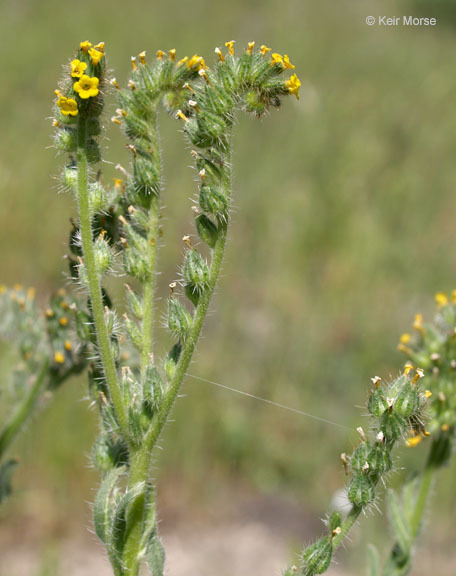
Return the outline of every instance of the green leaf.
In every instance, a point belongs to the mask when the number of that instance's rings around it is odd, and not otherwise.
[[[404,554],[400,548],[397,543],[393,549],[391,554],[384,568],[383,576],[406,576],[409,572],[411,568],[411,556],[408,554]]]
[[[380,576],[380,561],[378,549],[372,544],[368,544],[368,576]]]
[[[392,527],[394,536],[397,543],[402,552],[405,556],[409,556],[411,545],[411,530],[401,503],[396,493],[392,489],[388,493],[388,506],[390,518],[390,522]]]
[[[112,509],[115,498],[115,489],[121,476],[125,473],[127,469],[124,465],[120,467],[113,468],[104,478],[101,484],[94,502],[94,511],[93,509],[95,529],[97,535],[103,543],[107,544],[107,537],[110,532],[111,526],[111,521]]]
[[[147,546],[146,555],[146,559],[151,572],[151,576],[163,576],[165,561],[165,551],[163,546],[158,535],[157,529],[155,525],[155,529],[151,532]]]
[[[111,527],[107,546],[108,554],[116,576],[124,574],[123,567],[123,551],[126,539],[127,517],[127,510],[139,497],[144,495],[145,482],[141,482],[136,484],[121,496],[116,505],[112,517]]]

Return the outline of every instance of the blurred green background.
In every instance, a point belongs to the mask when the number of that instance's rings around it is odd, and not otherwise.
[[[34,285],[41,300],[66,281],[64,255],[74,201],[59,193],[58,175],[63,162],[52,147],[52,96],[62,68],[82,40],[105,41],[110,65],[121,84],[127,79],[130,56],[146,49],[151,58],[157,49],[176,48],[179,57],[196,52],[211,60],[214,48],[233,38],[239,51],[252,39],[289,55],[302,82],[301,99],[288,98],[279,114],[274,112],[263,122],[240,116],[235,135],[234,174],[235,207],[223,275],[191,373],[300,409],[347,426],[368,425],[362,407],[372,375],[396,374],[404,362],[395,345],[418,311],[429,317],[433,312],[433,293],[456,288],[455,268],[456,162],[456,4],[449,1],[383,2],[336,0],[233,0],[229,2],[80,1],[0,0],[0,128],[0,282]],[[345,481],[337,457],[357,441],[350,433],[228,392],[188,378],[162,442],[163,450],[157,457],[157,481],[162,490],[162,514],[204,514],[217,519],[225,492],[287,497],[302,513],[318,519],[327,508],[329,497]],[[84,378],[69,382],[42,411],[14,447],[22,462],[15,479],[16,495],[1,511],[0,538],[11,527],[21,530],[25,523],[39,541],[51,541],[68,533],[68,517],[80,532],[88,521],[97,473],[89,468],[88,457],[96,430],[96,415],[87,409]],[[189,152],[175,121],[162,115],[166,192],[164,196],[165,234],[161,257],[160,295],[176,276],[182,252],[180,237],[192,231],[191,200],[196,191]],[[452,519],[442,513],[456,505],[453,468],[441,474],[433,519],[434,538],[444,538]],[[115,177],[114,164],[129,164],[124,139],[108,120],[117,105],[112,97],[107,101],[104,180]],[[437,16],[435,28],[381,28],[364,24],[369,14]],[[403,462],[419,467],[427,447],[400,454]],[[359,563],[365,552],[358,549],[354,560],[341,553],[342,564]],[[158,340],[166,350],[167,336]],[[317,519],[312,531],[320,532]]]

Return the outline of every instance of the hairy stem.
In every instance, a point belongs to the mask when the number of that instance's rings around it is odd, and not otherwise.
[[[148,482],[151,459],[150,455],[167,420],[184,378],[197,344],[219,276],[222,264],[227,236],[228,222],[220,222],[218,239],[214,247],[208,285],[196,308],[190,332],[183,346],[176,370],[161,404],[158,412],[154,417],[151,427],[147,433],[142,446],[135,448],[131,446],[130,459],[129,488],[139,482]],[[149,491],[145,498],[140,498],[129,511],[128,518],[127,538],[123,558],[128,576],[138,576],[141,559],[138,556],[141,544],[143,529],[143,520],[146,507],[154,505],[150,487]],[[231,179],[229,175],[224,182],[225,192],[229,199],[231,194]]]
[[[154,196],[151,201],[149,212],[149,224],[147,236],[147,256],[149,276],[149,280],[145,283],[143,293],[143,311],[142,334],[143,349],[141,355],[141,377],[144,377],[145,370],[149,362],[149,356],[152,352],[153,342],[154,314],[154,302],[156,286],[156,275],[157,253],[159,225],[159,219],[160,201],[159,196]],[[151,124],[152,128],[151,132],[154,142],[154,157],[159,178],[161,177],[161,171],[160,150],[158,137],[157,114],[156,111],[154,120]]]
[[[337,550],[353,526],[356,522],[362,510],[362,506],[353,506],[345,519],[340,526],[341,530],[339,534],[332,539],[333,551]]]
[[[411,528],[413,541],[417,538],[421,527],[423,516],[429,496],[435,469],[435,467],[428,462],[422,474],[421,480],[414,511],[411,521]]]
[[[11,418],[6,424],[0,434],[0,460],[3,455],[26,420],[27,420],[34,408],[47,374],[48,368],[48,361],[46,360],[43,364],[40,371],[36,377],[27,394]]]
[[[117,372],[111,350],[110,341],[105,322],[101,286],[96,268],[95,258],[93,246],[93,239],[88,190],[88,165],[86,148],[87,144],[87,120],[80,118],[78,124],[78,143],[77,154],[78,176],[78,199],[82,248],[88,281],[90,298],[98,345],[108,388],[119,425],[125,438],[128,438],[128,429],[127,418],[117,378]]]

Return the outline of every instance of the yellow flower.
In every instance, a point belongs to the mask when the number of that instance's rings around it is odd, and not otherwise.
[[[418,445],[422,440],[422,437],[420,436],[415,436],[407,438],[406,443],[407,446],[410,447],[414,447]]]
[[[95,49],[101,52],[104,52],[104,47],[105,43],[104,42],[100,42],[94,46]]]
[[[266,56],[264,55],[268,54],[266,53],[271,51],[271,48],[270,48],[265,45],[261,45],[260,50],[263,56]]]
[[[432,396],[432,392],[430,390],[426,390],[424,393],[425,398],[428,399]]]
[[[234,45],[235,41],[233,40],[232,40],[225,43],[225,47],[227,47],[230,54],[233,55],[234,55]]]
[[[68,322],[68,319],[66,317],[62,317],[61,319],[60,317],[59,324],[63,327],[67,326]]]
[[[93,66],[96,66],[104,56],[103,52],[98,50],[94,48],[90,48],[88,52],[91,58],[91,62]]]
[[[414,319],[413,326],[414,329],[422,333],[424,332],[423,323],[423,318],[422,314],[418,314],[420,313],[416,314]]]
[[[97,96],[99,92],[98,88],[99,80],[97,77],[90,77],[87,75],[83,75],[78,82],[75,83],[73,87],[74,91],[78,94],[81,99],[86,99]]]
[[[412,364],[408,362],[405,366],[404,373],[406,375],[407,375],[411,372],[410,371],[414,370],[414,368]]]
[[[448,296],[443,292],[439,292],[435,294],[435,300],[439,309],[443,307],[448,305]]]
[[[71,351],[72,349],[72,345],[70,340],[65,340],[64,345],[64,346],[67,351]]]
[[[223,62],[225,61],[225,59],[220,48],[216,47],[215,50],[215,52],[218,56],[220,61]]]
[[[186,63],[188,59],[188,58],[186,55],[185,57],[179,60],[177,64],[179,66],[180,66]]]
[[[296,67],[290,62],[289,57],[286,53],[283,58],[283,64],[286,69],[293,69]]]
[[[174,62],[175,60],[176,53],[176,49],[171,49],[169,52],[169,56],[170,60]]]
[[[271,56],[271,65],[281,64],[284,67],[283,56],[278,53],[273,53]]]
[[[80,43],[80,49],[84,52],[88,52],[89,48],[92,47],[92,43],[89,41],[85,41]]]
[[[132,68],[134,71],[137,70],[136,59],[137,58],[132,56],[131,58],[131,62]]]
[[[189,69],[194,68],[192,67],[197,66],[197,70],[206,69],[208,68],[203,58],[199,56],[195,53],[188,61],[186,64]]]
[[[442,425],[441,428],[442,431],[447,432],[449,429],[449,425],[445,423],[445,424]]]
[[[156,55],[157,58],[161,60],[164,58],[162,57],[166,55],[166,53],[165,52],[161,50],[157,50]]]
[[[299,79],[296,74],[293,74],[290,78],[290,79],[285,82],[285,86],[287,87],[290,94],[294,94],[298,100],[299,96],[298,92],[301,85],[301,83]]]
[[[76,78],[80,78],[83,74],[87,67],[87,64],[77,59],[76,59],[71,62],[71,76]]]
[[[139,55],[140,61],[142,65],[145,65],[146,63],[146,51],[142,51]]]
[[[255,45],[255,42],[253,41],[249,42],[248,41],[248,45],[247,52],[248,54],[252,54],[253,49]]]
[[[70,115],[75,117],[78,113],[78,108],[76,100],[62,96],[61,95],[57,101],[57,104],[60,109],[60,111],[63,115],[68,116]]]
[[[411,335],[408,333],[403,333],[400,338],[400,342],[403,344],[407,344],[411,339]]]
[[[59,364],[63,364],[65,362],[65,358],[63,353],[61,352],[55,352],[54,357],[54,361]]]

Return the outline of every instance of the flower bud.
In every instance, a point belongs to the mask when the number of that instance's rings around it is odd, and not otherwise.
[[[200,187],[199,202],[201,209],[208,213],[213,214],[219,219],[226,219],[228,212],[228,199],[222,189],[212,186],[212,187],[205,185]]]
[[[323,537],[312,545],[308,546],[305,550],[303,556],[307,570],[305,573],[310,575],[319,574],[326,572],[330,565],[332,557],[333,549],[331,539],[328,537]]]
[[[347,493],[348,498],[353,505],[359,507],[364,507],[374,501],[375,497],[375,485],[369,476],[361,474],[356,474],[352,479],[349,485]]]
[[[180,340],[185,341],[191,326],[192,322],[191,316],[185,307],[180,302],[177,298],[171,297],[168,301],[168,327]]]
[[[195,219],[196,228],[198,233],[199,237],[212,248],[214,248],[218,237],[218,227],[204,214],[199,214]]]

